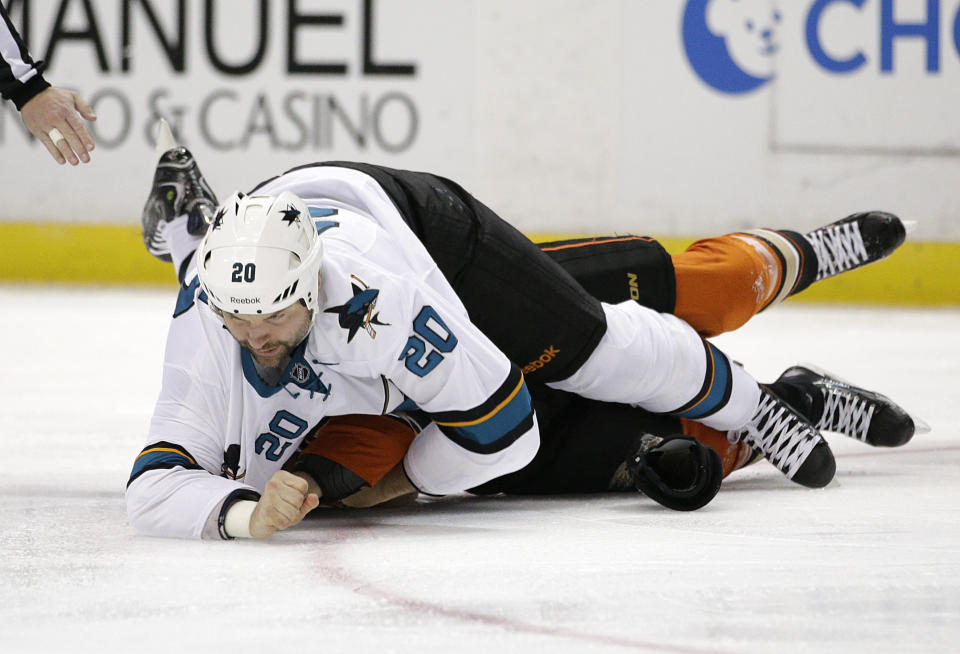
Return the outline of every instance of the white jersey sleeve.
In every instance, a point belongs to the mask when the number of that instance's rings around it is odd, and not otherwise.
[[[337,361],[344,372],[360,376],[384,375],[411,401],[434,420],[418,437],[404,461],[409,478],[422,492],[439,495],[462,491],[523,467],[534,457],[540,442],[528,389],[520,371],[470,320],[464,306],[446,282],[434,283],[440,274],[436,267],[407,265],[410,254],[379,226],[355,217],[343,216],[336,227],[324,232],[326,257],[323,268],[322,308],[315,327],[318,342],[325,342],[330,352],[321,356]]]
[[[258,496],[255,489],[236,480],[220,477],[223,452],[224,430],[227,424],[226,390],[218,384],[223,378],[219,375],[202,376],[209,362],[216,364],[215,353],[201,347],[194,350],[186,345],[196,341],[204,317],[196,307],[188,312],[174,319],[169,330],[161,390],[151,422],[148,443],[136,459],[127,486],[126,500],[129,520],[135,528],[147,535],[197,538],[215,535],[219,508],[230,495],[252,499]]]
[[[221,526],[226,510],[234,499],[256,499],[271,477],[296,452],[308,434],[328,416],[356,413],[376,415],[393,411],[403,400],[403,394],[383,376],[343,375],[338,364],[319,355],[311,336],[293,351],[289,365],[277,384],[269,385],[258,376],[249,354],[239,346],[205,302],[195,279],[181,290],[167,339],[161,391],[152,417],[147,443],[135,461],[125,494],[130,523],[144,534],[192,538],[226,538]]]

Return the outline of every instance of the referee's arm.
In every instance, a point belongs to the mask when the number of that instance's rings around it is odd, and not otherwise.
[[[0,92],[3,98],[13,101],[19,111],[31,99],[50,86],[41,73],[42,63],[34,62],[30,54],[12,23],[5,8],[0,3],[0,55]]]
[[[10,20],[5,8],[0,3],[0,96],[14,102],[26,127],[46,148],[52,157],[60,164],[68,163],[72,165],[90,161],[90,152],[96,147],[82,119],[93,121],[96,117],[90,105],[75,92],[51,86],[42,76],[43,62],[33,60],[23,41]]]

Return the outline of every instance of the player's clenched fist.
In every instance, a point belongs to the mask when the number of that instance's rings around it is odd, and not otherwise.
[[[275,532],[286,529],[300,522],[308,513],[319,505],[319,499],[317,495],[308,491],[308,485],[305,480],[285,471],[281,470],[275,473],[267,483],[264,492],[251,515],[249,527],[251,536],[255,538],[266,538]]]

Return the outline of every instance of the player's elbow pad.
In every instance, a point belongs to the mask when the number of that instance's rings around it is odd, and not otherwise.
[[[422,493],[432,495],[445,495],[464,491],[520,469],[530,463],[538,451],[540,441],[538,427],[534,416],[531,428],[502,449],[492,453],[482,454],[465,449],[452,441],[433,423],[423,430],[414,440],[404,460],[404,469],[411,483]]]
[[[469,410],[434,413],[430,416],[442,433],[455,443],[465,449],[480,454],[491,454],[504,450],[523,435],[528,433],[534,425],[534,419],[531,396],[519,369],[513,365],[506,379],[490,397],[480,405]]]
[[[406,473],[412,483],[423,493],[440,495],[463,491],[524,467],[533,459],[539,447],[539,433],[529,392],[518,369],[514,366],[505,382],[485,403],[473,409],[432,415],[434,422],[421,432],[412,443],[404,462]]]

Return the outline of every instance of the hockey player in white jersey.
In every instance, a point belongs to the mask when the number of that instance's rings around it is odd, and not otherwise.
[[[327,416],[348,413],[380,414],[395,410],[406,401],[435,416],[406,460],[410,480],[425,492],[446,495],[524,466],[539,447],[536,425],[521,372],[470,322],[456,295],[431,281],[428,262],[403,253],[398,244],[361,217],[334,207],[310,208],[290,192],[271,196],[234,196],[219,209],[194,258],[199,274],[182,292],[168,337],[163,386],[151,426],[151,445],[139,457],[128,491],[132,522],[149,534],[191,536],[210,534],[223,506],[262,489],[311,428]],[[470,442],[470,450],[457,445],[450,436]],[[210,470],[227,474],[226,479],[208,474]]]
[[[213,197],[184,149],[164,153],[145,214],[144,238],[152,253],[172,258],[184,285],[168,338],[163,385],[148,440],[128,482],[128,510],[132,523],[146,533],[187,537],[261,535],[266,503],[285,508],[273,526],[283,528],[314,506],[317,498],[302,497],[299,506],[285,506],[282,463],[324,416],[358,413],[381,414],[414,404],[433,419],[415,439],[403,462],[406,474],[419,491],[438,495],[465,490],[523,467],[537,451],[537,428],[519,361],[541,382],[595,399],[625,403],[698,420],[718,429],[740,431],[793,480],[813,487],[828,484],[835,467],[827,445],[812,426],[781,403],[683,322],[628,302],[604,304],[592,297],[556,264],[453,182],[430,175],[355,164],[310,165],[273,179],[248,196],[237,194],[212,213]],[[779,279],[780,287],[797,287],[801,281],[796,270],[792,280]],[[203,213],[213,214],[208,228]]]

